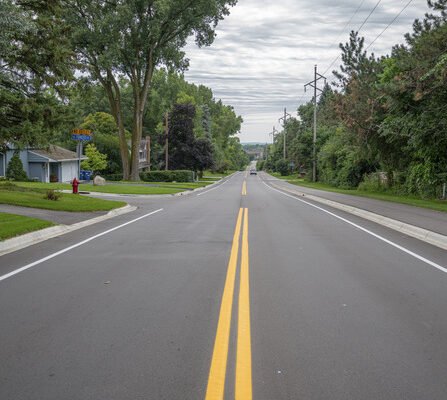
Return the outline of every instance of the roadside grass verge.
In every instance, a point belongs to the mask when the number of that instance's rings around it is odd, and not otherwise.
[[[297,177],[296,175],[287,176],[283,177],[278,174],[271,174],[290,183],[295,185],[313,189],[350,195],[386,201],[419,207],[443,212],[447,212],[447,201],[434,199],[422,199],[417,197],[404,195],[400,195],[384,192],[376,192],[364,191],[356,189],[342,189],[334,187],[330,185],[319,182],[313,183]]]
[[[133,182],[123,181],[121,182],[116,182],[102,186],[95,186],[92,184],[86,184],[82,183],[78,186],[80,191],[98,192],[116,194],[143,194],[147,195],[166,194],[173,194],[206,186],[214,182],[205,182],[166,183],[154,182]],[[22,182],[21,182],[17,182],[18,186],[26,188],[63,190],[72,190],[71,184],[57,183]]]
[[[17,215],[16,214],[0,213],[0,240],[4,240],[20,235],[38,230],[49,227],[54,225],[53,223],[48,221]]]
[[[115,194],[141,194],[148,195],[169,194],[173,194],[178,193],[184,191],[183,189],[174,187],[168,187],[146,186],[138,184],[133,184],[131,185],[123,183],[124,184],[97,186],[90,184],[82,184],[79,186],[79,190],[83,191],[104,193]]]
[[[0,184],[0,204],[6,204],[19,206],[61,211],[79,212],[100,211],[107,211],[124,206],[127,203],[120,201],[112,201],[70,194],[63,193],[58,201],[48,200],[44,198],[47,189],[43,188],[40,189],[36,188],[23,187],[9,184]]]

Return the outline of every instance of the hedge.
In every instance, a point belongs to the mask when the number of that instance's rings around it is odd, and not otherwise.
[[[167,171],[163,170],[161,171],[156,171],[144,172],[140,173],[140,179],[147,182],[194,182],[195,178],[195,174],[193,171],[185,170],[169,170]],[[119,181],[123,180],[123,174],[111,174],[102,176],[108,181]]]
[[[181,182],[194,182],[195,178],[195,174],[193,171],[185,170],[170,170],[166,171],[153,171],[140,173],[140,177],[143,181],[152,182],[174,182],[172,181]]]

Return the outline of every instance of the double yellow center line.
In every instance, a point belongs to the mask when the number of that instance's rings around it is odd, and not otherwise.
[[[242,193],[240,194],[244,195],[247,195],[247,187],[245,179],[242,186]]]
[[[225,285],[223,293],[217,329],[205,400],[223,400],[228,356],[232,309],[236,274],[237,270],[241,231],[242,231],[240,281],[238,304],[238,314],[235,389],[235,400],[252,400],[251,333],[250,322],[249,265],[248,226],[248,209],[240,208],[236,224],[228,267]]]

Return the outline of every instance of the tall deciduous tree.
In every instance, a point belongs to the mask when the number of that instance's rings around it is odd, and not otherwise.
[[[71,51],[67,45],[63,24],[58,23],[60,15],[58,7],[51,1],[1,0],[0,5],[0,24],[2,28],[0,32],[0,146],[5,146],[9,141],[19,145],[41,145],[47,142],[48,138],[63,121],[58,118],[63,112],[59,98],[55,94],[54,88],[60,93],[65,84],[71,77]]]
[[[90,74],[91,78],[100,82],[107,94],[112,112],[119,130],[120,146],[124,177],[126,179],[138,180],[138,157],[140,141],[142,137],[144,112],[146,108],[154,70],[158,64],[182,70],[188,65],[182,49],[191,35],[195,35],[197,46],[210,45],[216,36],[214,30],[220,20],[229,14],[229,7],[235,5],[237,0],[116,0],[101,1],[81,0],[59,0],[65,11],[65,20],[72,28],[73,46],[85,73]],[[124,75],[130,80],[133,97],[133,124],[129,158],[129,150],[124,131],[122,100],[119,79]]]

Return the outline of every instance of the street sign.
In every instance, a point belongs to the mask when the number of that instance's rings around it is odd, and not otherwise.
[[[76,134],[72,134],[71,136],[73,140],[82,141],[88,141],[92,140],[92,136],[88,135]]]
[[[87,129],[73,129],[72,132],[72,134],[81,135],[91,135],[92,133],[92,131]]]

